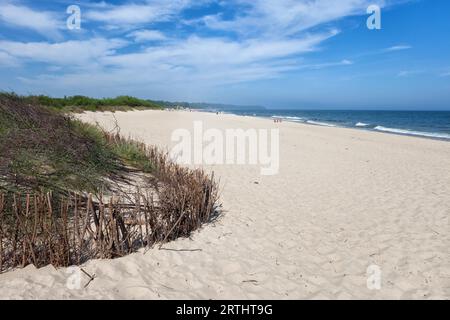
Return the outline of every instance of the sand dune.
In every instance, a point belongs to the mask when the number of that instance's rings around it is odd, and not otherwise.
[[[312,126],[286,122],[279,125],[265,119],[191,112],[142,111],[115,114],[122,133],[152,144],[169,147],[171,132],[178,128],[192,129],[194,120],[202,120],[208,128],[280,128],[280,174],[262,177],[258,166],[208,166],[220,177],[224,212],[218,221],[206,226],[189,239],[181,239],[164,246],[165,250],[154,249],[111,261],[90,261],[82,267],[97,278],[87,287],[73,290],[67,288],[68,271],[49,267],[38,270],[32,267],[0,275],[0,298],[54,298],[109,299],[113,298],[176,299],[193,298],[216,299],[388,299],[450,299],[450,143],[446,142],[347,129]],[[378,265],[382,272],[381,290],[368,290],[366,269],[372,265]],[[105,127],[112,126],[112,114],[88,113],[81,116],[85,121],[97,121]]]

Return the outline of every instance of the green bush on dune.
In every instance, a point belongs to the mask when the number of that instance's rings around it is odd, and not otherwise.
[[[37,104],[44,106],[51,107],[60,110],[70,112],[95,111],[124,111],[136,108],[143,109],[162,109],[162,106],[154,102],[129,96],[119,96],[115,98],[107,98],[97,99],[79,95],[61,98],[55,98],[43,95],[37,96],[28,96],[23,98],[30,103]]]
[[[151,171],[152,166],[145,154],[133,145],[125,143],[112,145],[106,141],[105,134],[98,127],[84,123],[72,118],[57,110],[62,108],[56,106],[57,99],[40,96],[40,104],[29,103],[37,97],[22,97],[12,94],[0,94],[0,189],[13,190],[34,190],[41,187],[52,190],[97,191],[105,186],[105,178],[111,178],[122,171],[124,164],[133,166],[138,169],[147,172]],[[77,97],[67,101],[78,104],[84,110],[83,102],[95,101],[95,99]],[[137,104],[140,100],[135,100],[125,97],[118,100],[111,100]]]

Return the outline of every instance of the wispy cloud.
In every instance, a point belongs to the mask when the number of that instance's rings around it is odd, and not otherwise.
[[[162,32],[155,30],[138,30],[128,34],[127,37],[132,38],[133,38],[135,42],[160,41],[163,40],[167,40],[167,36],[162,33]]]
[[[158,0],[147,0],[149,1],[133,2],[120,5],[105,5],[99,8],[92,8],[86,12],[85,17],[90,20],[101,22],[112,25],[130,26],[134,26],[156,22],[170,20],[184,9],[194,4],[195,0],[174,0],[170,1]]]
[[[77,41],[73,40],[58,43],[40,42],[28,42],[28,43],[9,41],[0,41],[0,50],[12,57],[19,59],[24,62],[39,62],[64,66],[69,67],[87,65],[97,61],[102,58],[115,54],[115,50],[126,45],[125,41],[118,39],[113,39],[95,38],[84,41]]]
[[[391,52],[407,50],[412,49],[412,46],[408,45],[397,45],[395,46],[394,46],[384,49],[383,52]]]
[[[322,68],[340,65],[348,65],[350,61],[343,61],[326,65],[318,65],[304,66],[289,57],[316,50],[316,46],[335,33],[324,33],[299,39],[268,42],[255,40],[238,43],[220,38],[202,38],[194,36],[182,41],[165,45],[149,47],[142,52],[125,54],[95,55],[99,67],[95,73],[85,71],[44,75],[34,78],[21,78],[28,84],[34,84],[83,88],[87,90],[94,85],[98,86],[106,83],[110,86],[128,87],[132,85],[140,87],[144,84],[148,86],[155,85],[176,85],[180,86],[193,85],[215,85],[235,83],[274,78],[286,72],[307,68]]]
[[[50,37],[59,37],[60,35],[58,30],[62,23],[54,13],[46,11],[38,11],[22,5],[17,5],[7,1],[0,4],[0,21],[10,26],[15,27],[30,29]]]
[[[397,77],[406,77],[422,74],[425,72],[422,70],[402,70],[404,71],[400,71],[397,75]]]
[[[20,65],[20,63],[18,59],[5,52],[0,51],[0,67],[16,67]]]
[[[292,62],[288,57],[316,50],[317,45],[336,33],[328,32],[291,40],[277,40],[269,41],[251,40],[240,42],[236,42],[221,38],[202,38],[194,35],[188,39],[165,45],[148,47],[144,52],[125,54],[106,57],[101,61],[106,65],[124,69],[145,68],[169,74],[179,79],[213,79],[218,80],[219,74],[223,81],[231,81],[252,80],[272,74],[277,74],[282,71],[293,69]],[[239,75],[244,75],[243,79],[239,79]]]
[[[311,64],[303,65],[298,68],[302,69],[307,69],[316,70],[334,67],[345,66],[353,65],[354,63],[355,62],[345,59],[344,60],[336,62],[329,62],[317,64]]]
[[[352,59],[358,59],[362,58],[373,57],[388,54],[390,53],[403,51],[412,49],[413,47],[409,45],[397,45],[389,47],[378,49],[370,51],[363,52],[356,55],[352,56]]]
[[[378,4],[382,6],[385,1],[353,0],[341,0],[338,2],[330,0],[300,1],[292,0],[234,0],[222,5],[229,7],[240,7],[239,14],[233,19],[225,19],[222,14],[210,15],[199,20],[209,28],[230,31],[245,35],[263,34],[267,36],[292,35],[322,24],[332,22],[351,15],[365,14],[367,7],[371,4]]]

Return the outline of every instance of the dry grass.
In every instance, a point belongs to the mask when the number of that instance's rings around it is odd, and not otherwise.
[[[144,247],[149,247],[182,237],[186,237],[216,216],[218,208],[218,188],[213,175],[209,176],[200,170],[191,170],[172,163],[167,154],[155,148],[132,140],[122,138],[119,133],[103,132],[97,128],[82,124],[62,115],[40,107],[26,104],[19,98],[12,96],[0,96],[0,196],[0,273],[30,264],[41,267],[51,264],[57,267],[81,264],[90,259],[99,258],[105,259],[120,257]],[[125,176],[125,166],[131,166],[145,178],[132,192],[115,189],[113,196],[99,190],[111,190],[102,186],[105,181]],[[20,157],[20,152],[28,152],[24,159],[30,163],[14,167]],[[46,169],[37,173],[29,172],[35,168],[41,168],[44,163]],[[78,181],[71,184],[73,177],[85,179],[82,184]],[[91,189],[84,189],[83,186],[95,186]]]
[[[194,171],[183,168],[169,161],[166,155],[153,148],[142,146],[155,164],[157,175],[155,180],[151,181],[153,191],[120,194],[107,198],[99,194],[95,202],[93,195],[84,196],[73,194],[66,196],[49,193],[24,194],[14,193],[0,194],[0,273],[16,267],[23,267],[30,264],[40,267],[50,264],[56,267],[78,265],[90,259],[97,258],[107,259],[121,257],[144,247],[151,247],[158,243],[162,244],[180,237],[186,237],[217,215],[218,203],[217,186],[213,178],[200,171]]]

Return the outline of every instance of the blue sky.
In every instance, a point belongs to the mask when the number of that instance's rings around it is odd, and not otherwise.
[[[450,110],[450,2],[446,0],[236,0],[223,1],[203,0],[64,1],[0,0],[0,89],[25,94],[47,94],[55,96],[82,94],[99,97],[127,94],[144,98],[199,102],[203,101],[267,106],[272,108],[341,109],[399,109]],[[369,30],[366,25],[367,7],[377,3],[382,9],[382,30]],[[81,9],[81,30],[69,30],[66,25],[68,5],[78,5]]]

